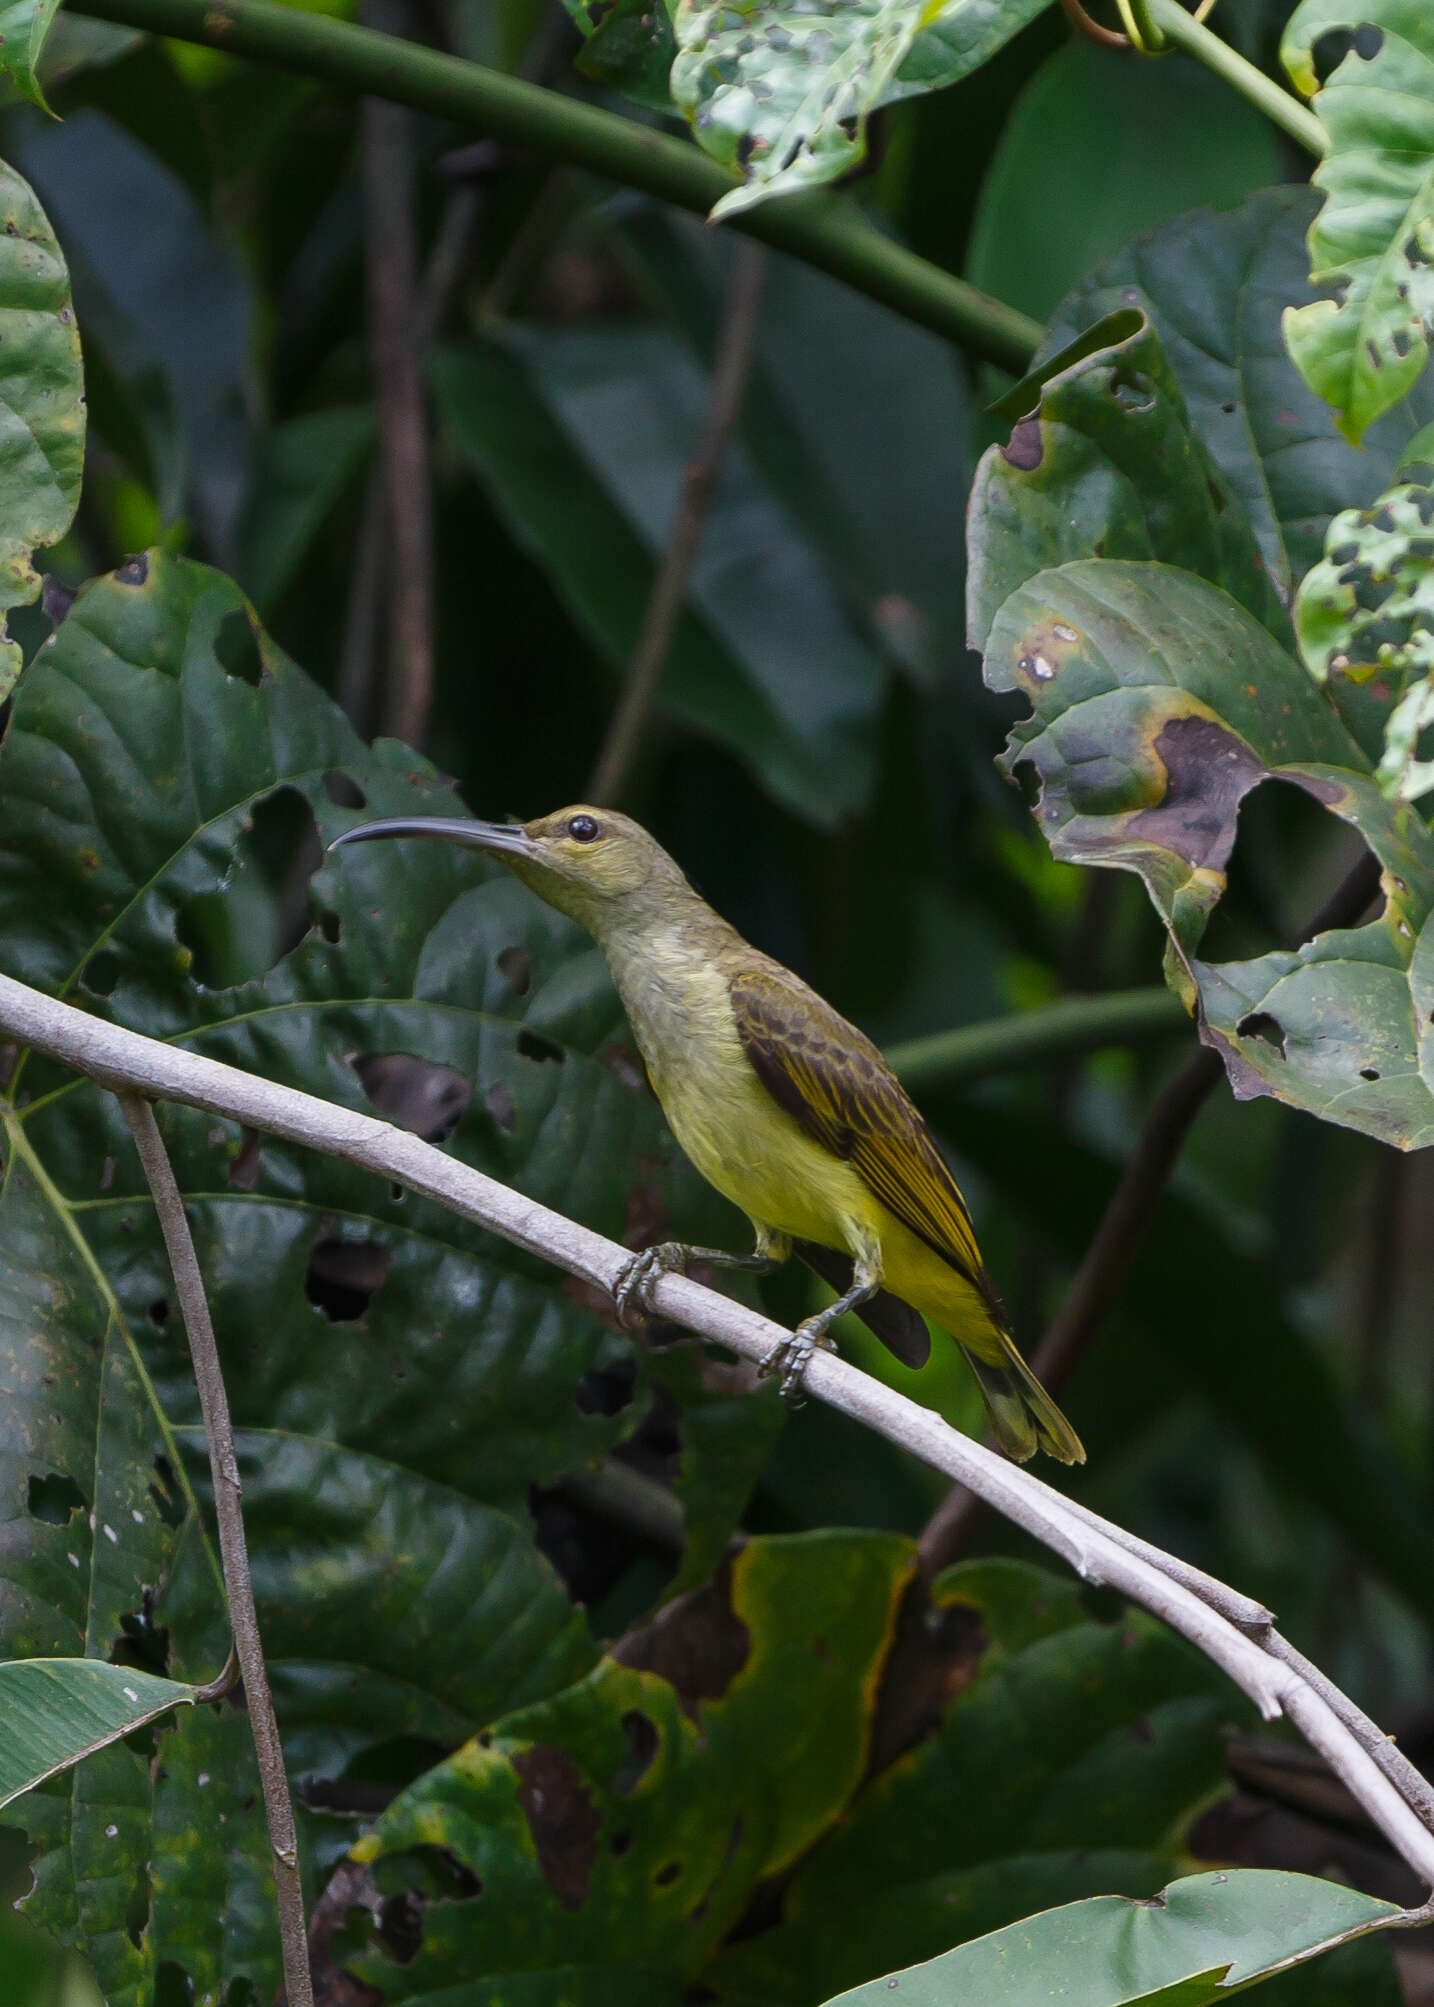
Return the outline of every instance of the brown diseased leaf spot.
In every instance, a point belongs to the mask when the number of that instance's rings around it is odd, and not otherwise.
[[[554,1746],[540,1743],[511,1759],[519,1780],[518,1803],[528,1823],[537,1854],[539,1868],[561,1908],[577,1911],[586,1900],[602,1817],[584,1787],[580,1770],[570,1757]]]
[[[613,1650],[612,1657],[632,1669],[654,1673],[673,1686],[685,1714],[696,1723],[700,1700],[719,1701],[748,1661],[751,1636],[744,1622],[732,1611],[730,1600],[731,1568],[725,1561],[712,1583],[676,1599],[649,1625],[626,1636]]]
[[[1043,445],[1039,418],[1033,416],[1022,419],[1014,426],[1007,444],[1000,449],[1004,459],[1020,471],[1029,472],[1040,466],[1043,456]]]
[[[1153,749],[1166,769],[1166,796],[1159,806],[1131,815],[1122,839],[1133,837],[1184,857],[1194,867],[1223,871],[1233,850],[1239,805],[1244,796],[1267,772],[1245,742],[1213,719],[1186,717],[1169,720],[1155,739]]]

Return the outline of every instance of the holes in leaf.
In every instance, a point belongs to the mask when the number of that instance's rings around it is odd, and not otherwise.
[[[323,777],[323,787],[328,800],[337,807],[355,811],[364,809],[367,805],[367,794],[351,775],[341,769],[328,770]]]
[[[147,583],[149,567],[148,555],[144,552],[129,558],[113,571],[112,578],[119,584],[133,586],[143,586]]]
[[[88,1509],[86,1499],[72,1478],[53,1472],[43,1476],[31,1475],[28,1480],[27,1508],[31,1517],[47,1524],[65,1527],[75,1512],[84,1513]]]
[[[170,1306],[167,1298],[161,1297],[154,1300],[150,1305],[147,1312],[148,1320],[158,1329],[164,1329],[170,1318]]]
[[[629,1796],[650,1768],[660,1746],[660,1738],[657,1728],[648,1716],[639,1710],[630,1710],[622,1716],[621,1724],[626,1738],[626,1750],[622,1761],[612,1780],[611,1789],[616,1796]]]
[[[521,1056],[538,1063],[562,1063],[566,1056],[561,1046],[549,1038],[526,1027],[521,1027],[517,1035],[516,1048]]]
[[[574,1396],[576,1406],[581,1413],[611,1416],[621,1413],[633,1402],[637,1373],[636,1361],[627,1354],[584,1373],[577,1385]]]
[[[427,1892],[434,1897],[459,1901],[476,1899],[483,1894],[483,1882],[451,1850],[435,1845],[418,1845],[409,1850],[409,1857],[423,1867]]]
[[[615,1858],[621,1858],[631,1849],[632,1841],[632,1834],[627,1831],[620,1831],[612,1836],[609,1842],[609,1854]]]
[[[161,1454],[152,1459],[155,1481],[148,1489],[163,1523],[170,1528],[176,1528],[182,1524],[186,1516],[186,1503],[172,1467],[166,1457]]]
[[[1315,925],[1353,927],[1376,917],[1382,907],[1377,863],[1360,833],[1303,786],[1268,776],[1227,809],[1236,818],[1235,841],[1227,862],[1215,844],[1204,861],[1217,869],[1226,862],[1228,886],[1215,911],[1199,951],[1210,962],[1251,959],[1278,947],[1295,948],[1314,936]],[[1327,907],[1339,888],[1343,910],[1332,916]]]
[[[378,1935],[394,1963],[400,1965],[411,1963],[421,1949],[423,1940],[423,1903],[415,1891],[405,1890],[382,1898],[378,1913]]]
[[[100,997],[107,997],[112,994],[118,979],[120,967],[117,955],[112,950],[102,949],[90,957],[81,970],[80,980],[83,987],[93,995]]]
[[[241,1129],[240,1148],[231,1160],[226,1175],[228,1186],[232,1189],[250,1193],[257,1186],[262,1166],[262,1138],[257,1131],[246,1126]]]
[[[168,1676],[170,1654],[170,1633],[168,1628],[155,1622],[154,1589],[146,1587],[143,1591],[139,1609],[121,1614],[119,1635],[110,1653],[110,1663],[125,1666],[160,1677]]]
[[[349,1061],[370,1103],[381,1117],[431,1143],[442,1143],[454,1134],[472,1098],[472,1082],[455,1068],[400,1053],[350,1055]]]
[[[365,1317],[372,1299],[385,1280],[391,1258],[390,1250],[376,1243],[320,1239],[311,1252],[304,1280],[305,1296],[333,1323],[359,1322]]]
[[[1380,1070],[1372,1066],[1367,1066],[1359,1069],[1359,1077],[1366,1082],[1378,1082],[1381,1077]]]
[[[318,924],[323,939],[330,945],[335,946],[340,944],[342,937],[342,922],[340,916],[331,910],[326,909],[320,913]]]
[[[141,1949],[151,1914],[151,1892],[148,1866],[142,1862],[136,1872],[135,1880],[126,1903],[124,1922],[125,1933],[134,1949]],[[186,1973],[179,1966],[162,1964],[157,1971],[155,1990],[155,2007],[180,2007],[181,2001],[187,2007],[193,1998],[193,1989]],[[161,1992],[161,1981],[166,1971],[175,1973],[183,1981],[184,1991],[171,1994]]]
[[[41,1843],[33,1840],[23,1829],[0,1825],[0,1907],[7,1909],[22,1902],[34,1889],[34,1878],[32,1864],[44,1849]]]
[[[674,1861],[666,1864],[656,1872],[653,1878],[655,1887],[662,1888],[670,1886],[680,1878],[683,1871],[682,1864]]]
[[[181,945],[189,951],[191,972],[197,982],[211,990],[229,989],[263,976],[301,941],[310,927],[309,881],[322,862],[322,846],[310,804],[296,788],[284,785],[256,804],[236,844],[233,861],[221,888],[189,898],[176,914],[176,932]]]
[[[246,613],[236,610],[225,616],[216,633],[213,650],[216,659],[227,676],[241,681],[256,689],[263,680],[264,670],[257,638],[252,624]]]
[[[253,1984],[248,1977],[240,1976],[229,1982],[223,1993],[223,2007],[260,2007],[260,2001]]]
[[[527,948],[520,945],[512,945],[501,950],[496,957],[496,964],[509,986],[517,996],[522,997],[529,993],[532,983],[532,966],[530,953]]]
[[[155,1977],[152,2007],[194,2007],[194,1990],[192,1978],[185,1969],[174,1961],[163,1961],[158,1966]]]

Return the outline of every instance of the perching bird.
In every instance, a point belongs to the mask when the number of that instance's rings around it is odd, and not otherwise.
[[[851,1285],[776,1348],[766,1368],[782,1368],[785,1392],[798,1387],[808,1359],[837,1317],[854,1309],[907,1364],[924,1364],[930,1347],[922,1316],[952,1334],[971,1366],[1002,1448],[1019,1461],[1042,1449],[1066,1464],[1085,1461],[1080,1440],[1018,1353],[979,1255],[967,1207],[924,1122],[876,1047],[795,975],[747,943],[698,896],[671,857],[631,818],[579,805],[521,825],[437,819],[390,819],[358,826],[337,841],[423,836],[495,853],[531,890],[592,933],[605,955],[656,1093],[677,1141],[702,1175],[750,1218],[757,1241],[751,1256],[666,1242],[633,1258],[615,1291],[623,1317],[640,1305],[655,1274],[702,1261],[765,1271],[789,1258],[793,1244],[837,1288],[851,1263]]]

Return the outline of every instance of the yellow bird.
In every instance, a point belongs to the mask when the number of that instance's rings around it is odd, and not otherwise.
[[[624,1318],[644,1304],[652,1278],[697,1260],[759,1270],[775,1267],[797,1248],[835,1287],[851,1278],[834,1303],[803,1322],[765,1362],[791,1394],[836,1317],[855,1310],[907,1364],[923,1365],[930,1345],[921,1316],[945,1328],[959,1344],[975,1376],[1002,1449],[1022,1461],[1040,1448],[1066,1464],[1085,1461],[1080,1440],[1015,1348],[999,1298],[983,1268],[965,1201],[920,1115],[875,1046],[794,974],[744,941],[690,886],[675,862],[641,826],[611,810],[576,805],[522,825],[435,819],[390,819],[361,825],[337,841],[422,836],[494,853],[540,897],[590,931],[604,953],[659,1100],[678,1143],[704,1177],[748,1216],[757,1240],[752,1256],[667,1242],[633,1258],[615,1291]]]

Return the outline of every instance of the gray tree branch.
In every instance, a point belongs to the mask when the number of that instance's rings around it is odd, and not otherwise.
[[[168,1253],[195,1374],[211,1468],[222,1571],[238,1669],[242,1680],[258,1766],[271,1848],[287,2007],[314,2007],[294,1817],[278,1729],[262,1651],[240,1504],[241,1486],[229,1408],[203,1280],[178,1185],[149,1099],[121,1089],[118,1096],[145,1172]]]
[[[1080,1508],[1027,1472],[952,1429],[940,1418],[828,1353],[817,1353],[808,1370],[806,1390],[967,1486],[1061,1557],[1085,1580],[1109,1585],[1162,1618],[1224,1670],[1269,1720],[1284,1712],[1317,1749],[1402,1857],[1429,1884],[1434,1886],[1434,1832],[1423,1816],[1428,1787],[1391,1756],[1378,1731],[1321,1677],[1306,1678],[1300,1659],[1273,1631],[1270,1613],[1251,1600]],[[360,1165],[426,1196],[592,1284],[610,1290],[630,1251],[530,1200],[418,1139],[366,1115],[278,1085],[193,1052],[122,1029],[0,975],[0,1031],[123,1093],[172,1099]],[[657,1313],[758,1362],[783,1333],[760,1314],[681,1275],[660,1277],[651,1292]]]

